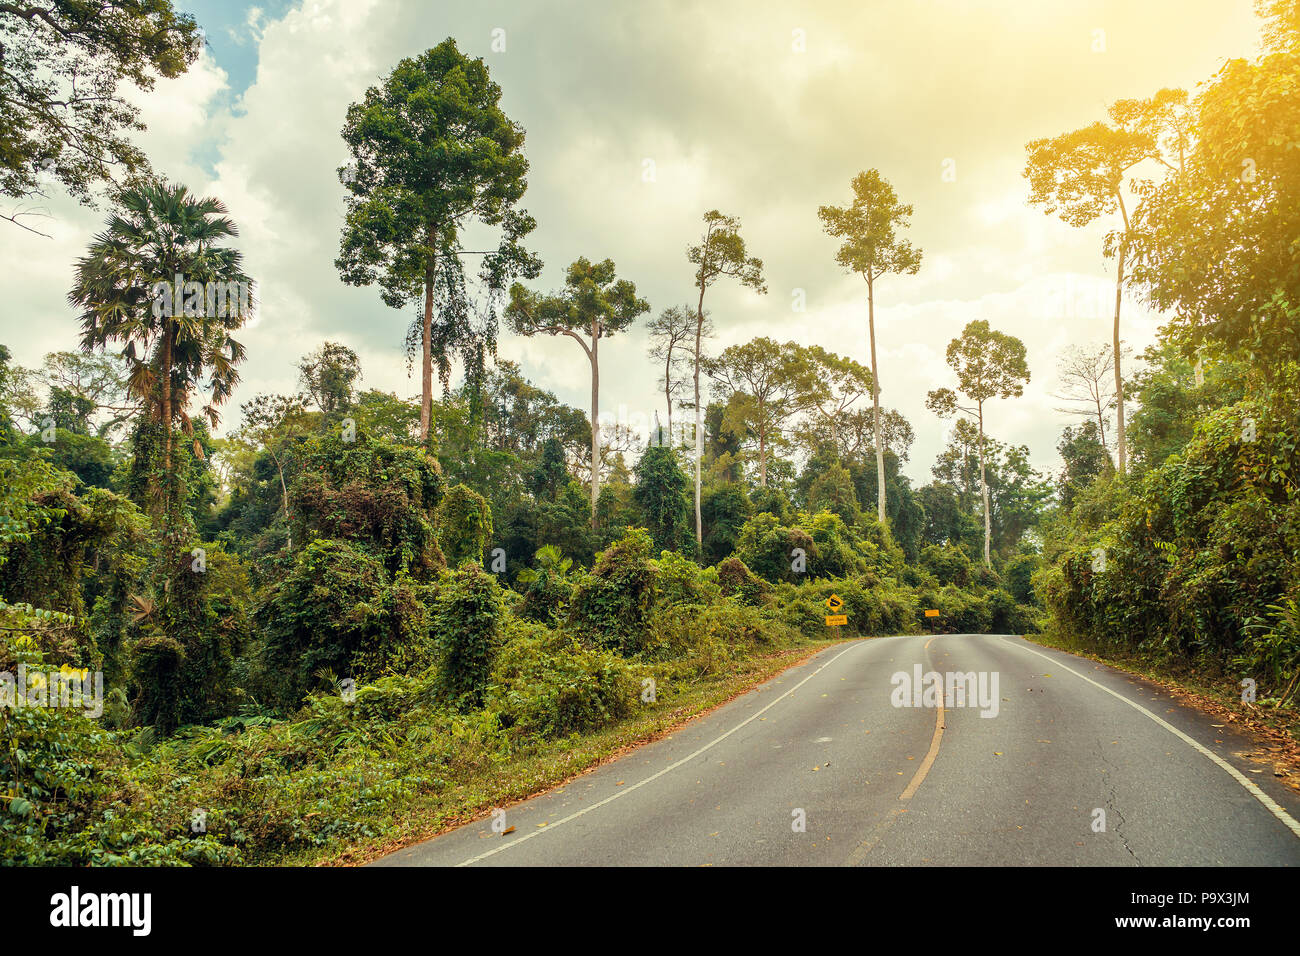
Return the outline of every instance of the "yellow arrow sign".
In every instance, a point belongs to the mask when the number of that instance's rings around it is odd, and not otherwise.
[[[837,595],[833,593],[825,602],[826,605],[832,613],[838,612],[843,605],[842,599]]]

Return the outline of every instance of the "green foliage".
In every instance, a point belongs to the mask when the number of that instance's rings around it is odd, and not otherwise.
[[[405,571],[420,580],[431,579],[445,564],[435,531],[436,510],[443,498],[445,484],[439,464],[424,451],[359,434],[354,442],[345,441],[341,435],[333,432],[315,436],[301,451],[301,470],[289,488],[295,540],[307,542],[319,537],[348,541],[379,559],[391,574]]]
[[[1204,415],[1183,453],[1173,455],[1123,494],[1116,488],[1100,488],[1097,503],[1085,498],[1057,534],[1074,536],[1065,547],[1052,551],[1055,566],[1037,576],[1037,587],[1057,626],[1101,647],[1124,647],[1157,656],[1206,659],[1237,667],[1264,686],[1282,687],[1294,677],[1294,645],[1278,654],[1271,645],[1289,642],[1277,612],[1300,573],[1300,509],[1295,492],[1299,477],[1294,436],[1300,432],[1293,390],[1268,392]]]
[[[839,516],[846,525],[851,525],[857,522],[861,514],[858,499],[851,476],[844,466],[837,462],[832,464],[817,477],[812,484],[808,494],[807,507],[810,512],[829,511]]]
[[[646,638],[646,626],[655,604],[658,571],[651,557],[653,542],[648,531],[633,528],[626,536],[598,555],[593,570],[578,577],[570,609],[569,624],[600,644],[616,648],[626,654],[633,654],[641,649]]]
[[[652,445],[646,449],[635,469],[636,483],[633,488],[632,497],[640,512],[642,525],[650,531],[656,550],[677,550],[692,554],[694,549],[694,530],[689,495],[690,482],[677,463],[675,454],[670,447]]]
[[[0,84],[0,100],[6,101],[6,126],[0,158],[0,194],[15,200],[34,200],[45,196],[40,173],[46,168],[80,203],[91,204],[98,187],[111,187],[120,175],[138,175],[149,169],[145,154],[126,137],[130,131],[142,128],[135,95],[126,95],[131,85],[142,92],[152,90],[158,76],[172,78],[184,73],[199,56],[199,28],[192,15],[177,11],[168,0],[133,0],[88,8],[76,2],[48,2],[0,7],[0,32],[5,38],[5,72]]]
[[[492,538],[493,528],[491,508],[484,498],[463,484],[458,484],[451,488],[441,502],[437,512],[439,539],[449,567],[457,567],[467,562],[482,564],[485,550]]]
[[[761,604],[771,589],[769,585],[751,571],[739,557],[732,555],[717,565],[717,574],[719,585],[724,596],[735,597],[743,604],[753,606]]]
[[[314,684],[320,671],[327,671],[356,680],[364,675],[354,672],[359,653],[386,637],[383,603],[390,579],[381,562],[356,545],[345,541],[316,539],[307,544],[297,556],[289,573],[270,587],[255,616],[266,640],[259,662],[267,697],[283,706],[292,708]]]
[[[742,528],[735,555],[757,575],[771,583],[800,580],[803,573],[794,570],[798,558],[797,551],[802,551],[809,568],[815,557],[816,548],[811,535],[800,527],[789,527],[782,524],[777,516],[762,510],[749,519]]]
[[[1031,604],[1036,602],[1033,587],[1033,578],[1042,565],[1042,560],[1038,555],[1022,553],[1014,556],[1007,561],[1001,573],[1008,592],[1021,604]]]
[[[734,551],[744,524],[752,512],[752,507],[743,485],[731,481],[706,488],[702,493],[701,510],[703,529],[702,558],[707,562],[716,564]]]
[[[955,584],[960,587],[969,586],[972,578],[972,564],[968,555],[960,548],[950,545],[929,545],[921,552],[921,566],[935,576],[941,585]]]
[[[486,691],[493,662],[498,650],[503,609],[501,590],[494,577],[486,572],[476,563],[467,563],[452,571],[440,590],[432,611],[432,634],[438,657],[438,690],[461,711],[479,706]]]
[[[542,628],[528,628],[506,642],[493,667],[485,706],[510,733],[534,738],[594,732],[631,714],[637,703],[640,684],[637,670],[612,651],[587,647],[576,640]]]

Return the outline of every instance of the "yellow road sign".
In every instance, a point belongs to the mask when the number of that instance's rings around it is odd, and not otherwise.
[[[842,599],[837,595],[833,593],[825,602],[826,605],[832,613],[838,612],[843,605]]]
[[[832,626],[847,625],[847,615],[841,615],[828,615],[825,617],[825,621],[828,626]]]
[[[937,617],[940,613],[938,609],[926,609],[924,613],[926,617]]]

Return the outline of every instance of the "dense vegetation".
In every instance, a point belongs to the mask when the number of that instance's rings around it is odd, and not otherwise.
[[[405,344],[423,379],[417,399],[358,388],[364,369],[347,345],[327,341],[299,361],[299,393],[247,397],[235,428],[216,438],[221,408],[236,392],[248,304],[213,303],[213,287],[249,290],[224,206],[155,178],[123,184],[111,217],[69,280],[82,327],[80,350],[50,354],[41,369],[20,368],[0,345],[0,671],[103,673],[103,715],[50,707],[0,707],[0,861],[30,863],[235,863],[307,858],[384,836],[415,797],[439,798],[446,818],[476,809],[477,781],[673,705],[775,653],[829,638],[919,632],[1056,633],[1097,651],[1117,648],[1203,664],[1259,683],[1261,702],[1287,707],[1300,683],[1300,233],[1298,47],[1283,4],[1265,5],[1271,47],[1257,62],[1232,61],[1193,101],[1173,90],[1112,108],[1113,124],[1029,145],[1031,197],[1076,226],[1123,207],[1123,225],[1107,241],[1119,278],[1173,315],[1137,372],[1121,377],[1119,338],[1062,371],[1096,405],[1062,433],[1060,476],[1038,474],[1025,447],[1000,443],[990,399],[1015,399],[1032,372],[1023,343],[976,320],[947,348],[954,384],[931,392],[930,410],[958,418],[923,487],[902,474],[918,426],[879,404],[873,341],[871,366],[820,348],[756,338],[710,355],[705,293],[721,277],[763,292],[763,263],[746,249],[738,219],[710,210],[701,241],[686,248],[695,302],[666,308],[649,325],[668,423],[694,418],[699,427],[634,430],[599,417],[599,347],[650,309],[611,261],[574,260],[559,292],[526,289],[541,265],[521,244],[535,225],[524,210],[523,131],[499,110],[500,89],[450,41],[400,65],[346,115],[348,210],[337,264],[345,282],[378,286],[388,306],[422,308]],[[866,277],[872,297],[921,267],[921,253],[900,236],[911,210],[874,169],[853,179],[853,204],[820,211],[841,265]],[[592,408],[571,409],[495,354],[499,311],[519,334],[567,335],[581,344],[591,372]],[[464,271],[460,224],[467,209],[501,236],[476,277]],[[1173,155],[1127,208],[1116,192],[1138,164]],[[436,190],[416,171],[427,157],[454,158]],[[832,634],[822,619],[831,593],[842,598],[849,625]],[[156,284],[179,274],[189,281],[160,309]],[[413,113],[459,109],[442,127]],[[185,66],[178,49],[159,53],[174,72]]]

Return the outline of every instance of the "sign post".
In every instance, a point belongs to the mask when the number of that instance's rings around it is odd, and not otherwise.
[[[938,609],[925,609],[924,614],[928,623],[932,622],[930,628],[931,632],[934,633],[936,629],[937,619],[940,613]]]
[[[833,593],[825,602],[828,609],[831,613],[825,616],[825,622],[827,626],[841,626],[847,624],[847,615],[838,613],[843,606],[843,601],[839,596]]]

